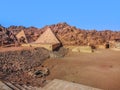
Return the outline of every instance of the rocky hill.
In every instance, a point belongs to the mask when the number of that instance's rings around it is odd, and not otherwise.
[[[1,36],[3,32],[4,34],[4,38],[1,38],[0,36],[0,41],[4,40],[4,43],[14,43],[14,39],[13,39],[14,37],[11,38],[11,36],[13,36],[19,32],[20,30],[24,30],[29,42],[33,42],[34,41],[44,32],[47,27],[50,27],[58,38],[62,43],[64,45],[89,45],[87,44],[94,45],[101,45],[109,41],[111,41],[115,39],[120,39],[120,31],[114,31],[106,30],[102,31],[92,30],[84,30],[77,28],[73,26],[71,26],[66,23],[57,23],[59,24],[54,24],[49,26],[45,26],[45,27],[38,29],[40,28],[32,27],[27,27],[27,28],[23,26],[11,26],[7,28],[6,28],[2,26],[0,26],[0,34]],[[13,35],[10,36],[10,35],[11,31]]]

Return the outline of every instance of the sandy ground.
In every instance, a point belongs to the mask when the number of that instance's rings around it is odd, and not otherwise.
[[[32,47],[10,47],[4,48],[0,47],[0,52],[12,51],[16,51],[20,50],[18,51],[22,50],[26,50],[35,49]]]
[[[53,59],[46,60],[44,63],[45,66],[49,66],[47,67],[50,68],[50,72],[51,72],[47,79],[51,79],[50,80],[57,78],[55,79],[60,79],[74,82],[91,86],[107,90],[120,90],[120,51],[116,51],[108,49],[109,50],[99,50],[94,53],[71,53],[64,58],[60,58],[55,60]]]

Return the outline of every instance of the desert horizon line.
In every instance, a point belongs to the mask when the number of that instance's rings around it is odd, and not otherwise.
[[[13,25],[15,24],[7,25],[0,24],[0,26],[7,28],[11,27],[12,26],[18,27],[21,26],[27,28],[33,27],[36,28],[41,29],[47,26],[50,26],[60,24],[67,24],[68,26],[75,27],[78,29],[84,30],[88,31],[86,30],[90,31],[94,30],[99,31],[107,31],[120,32],[120,29],[113,29],[115,30],[111,29],[97,29],[95,28],[91,29],[78,27],[77,25],[73,25],[68,23],[69,22],[56,22],[58,23],[53,23],[40,26],[41,27],[34,25],[16,25],[18,24]]]

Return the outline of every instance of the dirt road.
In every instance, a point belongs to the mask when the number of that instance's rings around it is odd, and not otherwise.
[[[99,50],[94,53],[75,53],[71,53],[64,58],[53,60],[54,59],[48,60],[47,59],[44,63],[45,66],[49,66],[47,67],[50,68],[51,73],[48,78],[49,79],[53,79],[55,78],[70,81],[74,82],[91,86],[107,90],[120,90],[120,51],[115,51],[111,50],[107,49],[109,50]]]

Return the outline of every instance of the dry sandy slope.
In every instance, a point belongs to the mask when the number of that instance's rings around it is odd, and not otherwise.
[[[100,50],[94,53],[83,53],[77,54],[79,53],[73,54],[69,54],[67,57],[59,59],[53,60],[53,59],[45,61],[44,64],[50,68],[51,73],[48,79],[55,79],[53,78],[61,79],[74,82],[83,84],[88,85],[95,87],[100,88],[107,90],[120,90],[120,51],[106,50]]]

